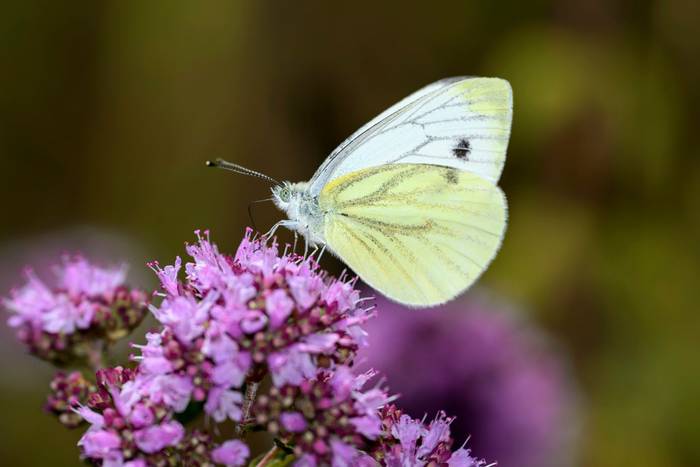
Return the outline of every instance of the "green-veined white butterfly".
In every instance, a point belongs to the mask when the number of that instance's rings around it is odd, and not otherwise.
[[[495,78],[460,77],[441,80],[423,88],[392,106],[358,130],[333,151],[308,182],[281,184],[259,173],[221,160],[211,164],[274,181],[273,202],[289,217],[272,227],[284,226],[304,236],[308,244],[326,246],[348,265],[368,284],[391,299],[410,306],[423,307],[441,304],[457,296],[471,285],[491,262],[500,246],[506,226],[507,208],[504,194],[497,185],[505,160],[512,116],[512,92],[508,81]]]

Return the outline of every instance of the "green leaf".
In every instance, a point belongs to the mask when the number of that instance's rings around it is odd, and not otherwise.
[[[278,457],[272,460],[266,464],[266,467],[285,467],[289,465],[297,458],[292,454],[286,454],[283,452],[280,454],[284,457]]]
[[[295,460],[295,456],[293,454],[289,454],[283,451],[277,453],[276,457],[272,459],[267,462],[265,467],[285,467],[291,464]],[[262,453],[249,462],[248,467],[257,467],[260,462],[264,457],[267,453]]]
[[[265,455],[265,453],[261,453],[261,454],[252,459],[251,460],[248,465],[248,467],[256,467]]]

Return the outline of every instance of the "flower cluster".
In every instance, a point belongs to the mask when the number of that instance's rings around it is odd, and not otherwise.
[[[393,398],[382,388],[362,389],[373,375],[373,371],[355,376],[348,367],[339,367],[333,372],[321,371],[315,379],[306,381],[299,386],[287,385],[280,388],[273,387],[268,394],[258,398],[254,408],[255,422],[290,446],[297,459],[295,466],[310,467],[321,465],[348,466],[364,466],[417,467],[439,465],[458,467],[486,467],[485,462],[472,457],[467,449],[461,448],[451,452],[450,424],[454,420],[441,413],[427,425],[400,412],[391,402]]]
[[[320,371],[316,378],[305,381],[298,385],[287,384],[280,387],[272,387],[268,394],[259,397],[253,409],[255,422],[291,445],[301,465],[314,465],[335,462],[344,462],[346,466],[362,463],[373,465],[372,459],[360,450],[379,437],[382,430],[378,409],[391,400],[383,389],[375,388],[365,391],[361,390],[365,383],[374,374],[370,372],[355,377],[347,366],[338,366],[334,372]]]
[[[250,430],[265,430],[276,437],[275,446],[251,463],[255,465],[335,466],[372,466],[421,467],[426,466],[485,467],[462,447],[453,451],[449,428],[452,421],[441,412],[430,424],[408,417],[391,404],[394,398],[380,385],[364,388],[376,372],[355,373],[352,369],[358,350],[368,342],[363,325],[374,314],[371,307],[364,308],[354,280],[328,278],[314,259],[280,252],[277,243],[266,238],[256,238],[249,229],[234,256],[222,254],[206,233],[185,248],[192,260],[184,264],[179,256],[171,266],[150,265],[160,279],[160,303],[147,305],[160,327],[147,333],[144,344],[134,344],[136,368],[99,368],[92,383],[78,372],[56,374],[46,406],[65,426],[90,425],[79,442],[82,458],[91,464],[113,467],[246,465],[252,453],[243,439]],[[81,258],[65,261],[56,288],[50,289],[30,272],[28,286],[13,292],[6,304],[14,313],[10,323],[21,330],[31,331],[30,348],[38,355],[59,363],[58,341],[75,356],[82,345],[122,337],[142,319],[145,302],[143,294],[123,287],[124,269],[106,270],[94,267]],[[237,438],[220,440],[219,423],[235,421]],[[205,426],[187,430],[184,425],[203,413]],[[49,339],[53,354],[40,351],[39,338]],[[265,377],[270,379],[265,394],[255,394]],[[106,346],[86,346],[86,352],[105,353]],[[89,362],[98,367],[103,358],[92,358]]]
[[[147,345],[137,346],[142,354],[135,357],[145,377],[151,379],[155,397],[176,411],[182,411],[190,400],[205,401],[204,409],[217,423],[227,419],[241,421],[242,386],[245,380],[255,383],[269,372],[275,385],[298,384],[316,376],[318,370],[350,362],[359,346],[364,343],[365,335],[360,326],[370,315],[370,311],[357,307],[361,300],[352,283],[326,279],[313,259],[290,255],[279,255],[277,245],[253,238],[249,229],[235,256],[222,255],[209,238],[198,233],[198,243],[186,247],[194,262],[185,264],[185,282],[177,280],[183,262],[178,257],[174,265],[161,267],[156,263],[151,264],[161,281],[163,300],[159,306],[151,306],[152,313],[164,327],[160,332],[147,334]]]
[[[90,395],[86,406],[78,407],[77,411],[91,426],[79,442],[85,457],[94,460],[100,460],[105,465],[127,465],[133,467],[140,465],[157,465],[160,458],[168,459],[167,448],[174,447],[184,438],[185,430],[180,423],[172,419],[172,412],[167,410],[164,406],[144,396],[144,392],[134,370],[116,368],[97,371],[97,390]]]
[[[49,412],[57,416],[60,422],[68,428],[74,428],[82,424],[84,420],[74,409],[76,407],[86,402],[90,394],[96,390],[94,384],[87,380],[80,371],[74,371],[67,374],[59,371],[55,375],[50,384],[51,393],[47,398],[45,409]]]
[[[8,322],[10,326],[16,328],[18,338],[26,344],[30,352],[44,359],[64,364],[76,357],[88,357],[89,343],[101,339],[113,341],[126,335],[142,321],[146,311],[146,296],[142,291],[125,287],[126,268],[122,266],[115,268],[101,268],[90,263],[83,257],[66,257],[60,266],[56,267],[57,279],[53,288],[44,282],[31,270],[26,270],[27,282],[23,287],[11,291],[10,297],[3,300],[5,307],[13,313]]]
[[[450,435],[450,425],[454,419],[446,417],[444,412],[439,412],[437,416],[427,425],[421,420],[414,419],[404,414],[394,405],[385,405],[380,411],[384,436],[379,441],[376,448],[372,452],[376,459],[388,467],[400,467],[409,466],[413,467],[445,465],[451,467],[488,467],[485,461],[472,457],[470,451],[463,446],[455,451],[451,451],[453,440]]]
[[[153,393],[147,382],[137,370],[117,367],[98,371],[96,385],[82,384],[84,380],[78,371],[68,375],[57,376],[52,385],[58,393],[62,387],[65,393],[69,387],[80,387],[84,389],[79,396],[60,399],[68,399],[67,404],[57,404],[62,411],[68,405],[77,419],[85,421],[91,425],[79,442],[84,458],[94,464],[115,467],[132,467],[184,465],[201,466],[219,464],[230,466],[243,465],[250,454],[247,445],[239,440],[231,440],[217,446],[206,432],[195,430],[187,434],[182,424],[174,419],[174,412],[163,403],[156,402],[149,396]],[[60,416],[68,416],[68,412],[63,411]]]

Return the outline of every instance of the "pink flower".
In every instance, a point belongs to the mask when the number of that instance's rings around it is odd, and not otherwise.
[[[365,453],[360,451],[354,447],[337,439],[332,439],[330,442],[332,454],[332,467],[378,467],[379,465],[374,459]]]
[[[212,451],[212,460],[220,464],[222,464],[228,467],[236,467],[244,465],[250,453],[248,446],[240,440],[230,440],[225,442],[220,446],[216,448]]]
[[[360,417],[354,417],[349,420],[351,424],[355,427],[356,431],[369,439],[375,439],[382,433],[381,420],[377,415],[365,415]]]
[[[243,332],[247,334],[253,334],[261,330],[266,326],[268,321],[268,317],[262,312],[258,310],[250,310],[245,312],[240,323],[240,327]]]
[[[226,332],[226,326],[216,319],[210,323],[209,329],[207,329],[201,350],[203,354],[210,358],[213,362],[222,363],[234,359],[240,354],[239,347],[235,340]]]
[[[283,289],[276,289],[268,294],[265,301],[266,311],[270,318],[271,327],[276,329],[282,325],[287,319],[291,313],[294,307],[294,302]]]
[[[96,412],[85,406],[81,406],[73,410],[78,414],[86,421],[92,425],[92,428],[98,429],[104,427],[104,417],[100,414]]]
[[[382,456],[385,460],[387,466],[392,467],[439,465],[446,465],[454,467],[486,467],[485,461],[476,459],[471,457],[468,450],[461,448],[453,452],[449,451],[453,441],[450,436],[449,427],[453,419],[446,417],[444,413],[439,413],[427,427],[423,422],[402,414],[393,406],[385,406],[381,412],[385,427],[390,435],[383,438],[383,451]]]
[[[90,430],[81,439],[78,444],[83,449],[83,453],[88,457],[99,459],[105,459],[113,456],[119,453],[122,441],[120,436],[116,432],[105,430]]]
[[[139,428],[153,424],[155,419],[154,415],[151,409],[141,403],[135,404],[135,406],[130,415],[129,420],[135,427]]]
[[[435,450],[439,443],[449,441],[450,437],[450,424],[452,423],[452,419],[445,417],[444,413],[441,413],[434,419],[422,434],[422,442],[417,454],[420,457],[428,456],[431,452]]]
[[[78,329],[85,329],[89,327],[95,312],[94,306],[88,303],[75,304],[66,295],[60,295],[55,298],[55,304],[49,309],[45,311],[41,317],[42,326],[43,330],[49,333],[57,334],[61,333],[66,334],[71,334]]]
[[[355,290],[352,284],[350,283],[339,281],[335,281],[327,288],[325,299],[329,305],[337,307],[338,310],[344,311],[349,310],[354,307],[359,299],[359,291]]]
[[[340,340],[340,336],[337,333],[325,332],[323,333],[319,333],[311,334],[302,339],[302,343],[297,347],[302,351],[314,354],[331,353],[336,349],[336,343]]]
[[[124,463],[122,467],[147,467],[147,462],[142,459],[137,459],[135,460],[129,461]],[[103,467],[109,467],[108,465],[104,464],[103,463]],[[116,467],[118,466],[113,466]]]
[[[308,268],[299,268],[297,271],[299,275],[291,276],[288,281],[292,295],[299,306],[303,309],[308,309],[316,302],[323,288],[323,282],[319,277],[311,275],[312,273],[311,269],[307,267]]]
[[[209,318],[209,310],[218,298],[218,293],[214,292],[210,292],[203,300],[198,301],[192,296],[178,296],[165,300],[160,307],[150,307],[153,314],[162,324],[169,327],[182,342],[189,342],[198,337],[205,331],[205,324]]]
[[[162,335],[159,333],[146,333],[147,345],[142,345],[132,344],[132,347],[137,348],[141,350],[141,356],[135,356],[131,358],[140,362],[140,367],[145,374],[165,374],[173,371],[173,366],[170,360],[165,357],[164,350],[162,346]]]
[[[234,274],[229,264],[224,256],[219,253],[217,246],[209,241],[209,232],[206,230],[203,238],[200,234],[199,230],[195,232],[199,243],[188,245],[186,248],[187,253],[194,259],[194,263],[187,263],[185,267],[188,280],[197,288],[201,290],[224,286]]]
[[[315,467],[319,464],[317,464],[315,456],[311,454],[303,454],[294,462],[294,467]]]
[[[240,387],[251,364],[251,356],[247,353],[238,353],[236,356],[230,359],[222,361],[215,366],[211,374],[211,379],[213,383],[221,386],[232,387]]]
[[[289,445],[298,466],[377,467],[377,459],[392,467],[419,467],[436,465],[484,467],[483,461],[475,460],[465,448],[451,452],[450,419],[441,412],[428,424],[401,414],[390,402],[394,399],[381,387],[363,388],[375,371],[355,375],[350,369],[357,351],[366,339],[362,326],[373,314],[370,308],[363,309],[353,282],[329,278],[313,259],[279,252],[276,242],[254,238],[248,230],[235,256],[222,254],[206,233],[196,232],[198,243],[186,246],[192,261],[184,264],[185,278],[180,282],[181,258],[170,266],[151,265],[161,283],[158,306],[149,307],[162,328],[146,335],[147,344],[132,346],[140,351],[137,369],[109,368],[97,371],[94,386],[77,373],[56,375],[47,407],[68,423],[79,418],[91,425],[79,442],[83,456],[89,463],[106,467],[141,467],[171,463],[186,465],[222,464],[228,466],[244,466],[250,454],[248,446],[237,438],[217,446],[208,433],[195,430],[188,433],[180,422],[203,410],[211,422],[243,422],[267,429]],[[17,313],[12,322],[22,328],[61,335],[92,331],[111,304],[121,310],[125,299],[124,269],[101,270],[80,259],[65,264],[58,277],[61,288],[51,289],[30,273],[28,284],[5,301]],[[266,393],[244,403],[242,389],[254,388],[268,372],[273,382]],[[289,450],[283,449],[275,460],[287,462]]]
[[[8,323],[11,327],[18,327],[26,323],[35,328],[41,327],[43,314],[54,307],[56,303],[56,297],[52,291],[41,281],[31,269],[27,269],[25,273],[27,280],[27,284],[22,288],[12,290],[10,299],[3,299],[3,304],[7,309],[15,314],[9,318]]]
[[[470,451],[468,449],[460,448],[452,453],[448,461],[448,467],[486,467],[486,463],[482,460],[478,460],[470,455]]]
[[[402,415],[396,424],[392,428],[391,435],[399,441],[403,451],[403,459],[416,457],[417,442],[421,435],[423,430],[422,423],[406,415]]]
[[[299,461],[303,465],[376,465],[374,461],[360,451],[374,445],[373,441],[384,433],[378,405],[389,402],[391,398],[378,388],[363,391],[362,386],[367,380],[367,374],[355,378],[348,367],[338,366],[335,373],[321,370],[313,379],[306,379],[298,385],[290,384],[272,388],[269,394],[258,398],[253,410],[257,421],[272,430],[279,430],[281,436],[294,446]]]
[[[176,446],[183,438],[185,431],[180,423],[172,419],[173,409],[166,404],[171,402],[170,386],[177,383],[163,381],[173,378],[165,375],[147,375],[117,367],[118,368],[100,370],[97,375],[97,388],[88,398],[87,405],[78,407],[75,411],[91,425],[79,442],[85,457],[102,460],[104,465],[123,466],[133,462],[133,466],[145,465],[143,457],[158,453],[169,446]]]
[[[205,410],[215,421],[220,423],[227,419],[235,421],[240,421],[242,413],[241,408],[241,404],[243,399],[241,393],[237,391],[229,390],[219,387],[215,387],[209,392],[205,406]]]
[[[338,367],[331,377],[329,382],[333,390],[334,396],[336,400],[344,400],[350,397],[353,390],[358,389],[357,384],[357,378],[349,367],[344,366]]]
[[[114,268],[100,268],[89,263],[83,256],[78,256],[72,259],[69,257],[64,257],[62,266],[56,268],[58,278],[60,287],[67,290],[69,295],[76,297],[83,295],[92,296],[112,296],[115,289],[124,283],[126,276],[126,265],[121,265]]]
[[[45,405],[45,409],[57,416],[60,423],[67,427],[72,428],[79,426],[83,420],[83,416],[75,410],[77,408],[86,403],[92,388],[92,384],[78,371],[74,371],[68,374],[60,371],[55,374],[50,385],[51,392],[48,397]],[[100,421],[90,422],[94,424]],[[82,408],[89,410],[85,407]]]
[[[177,256],[174,265],[169,265],[162,269],[157,260],[147,264],[156,274],[161,283],[161,285],[166,292],[170,295],[177,296],[178,294],[178,279],[177,277],[181,268],[181,258]]]
[[[171,421],[163,424],[150,426],[134,432],[134,441],[141,451],[149,454],[157,452],[168,446],[176,445],[180,441],[184,435],[184,429],[181,424],[175,421]]]
[[[55,268],[57,278],[50,287],[28,268],[26,274],[27,282],[23,287],[10,291],[10,297],[2,300],[3,305],[13,314],[8,321],[9,326],[17,328],[17,335],[36,356],[55,362],[66,363],[77,357],[84,358],[84,353],[77,350],[87,341],[102,339],[112,340],[117,336],[122,336],[137,326],[144,316],[146,296],[139,290],[129,290],[124,284],[126,269],[124,265],[113,268],[103,268],[93,265],[81,256],[72,257],[64,256],[60,265]]]
[[[133,384],[135,389],[156,403],[161,403],[177,412],[183,411],[189,402],[193,388],[193,383],[189,377],[173,374],[166,375],[144,376],[138,378]]]
[[[305,430],[307,426],[306,421],[301,413],[295,412],[283,412],[280,416],[280,420],[283,428],[290,432],[295,433],[301,432]]]
[[[272,376],[273,383],[277,386],[281,386],[285,384],[291,384],[298,385],[305,379],[311,378],[318,372],[310,354],[301,350],[296,346],[273,354],[268,357],[268,366]]]
[[[305,259],[293,254],[280,256],[276,243],[252,237],[252,232],[248,230],[235,255],[225,255],[210,241],[208,232],[201,234],[197,231],[197,242],[185,248],[193,260],[184,264],[186,275],[182,283],[176,278],[181,265],[179,260],[172,266],[152,266],[161,282],[164,298],[160,305],[151,307],[152,314],[164,327],[159,339],[149,337],[147,346],[134,346],[141,349],[142,355],[133,358],[141,361],[144,373],[178,375],[192,381],[194,395],[200,400],[209,392],[217,397],[214,403],[210,401],[208,413],[217,413],[217,417],[227,417],[222,414],[230,411],[219,408],[218,397],[224,390],[240,391],[247,375],[261,375],[269,371],[275,385],[298,384],[316,375],[320,361],[325,369],[351,362],[361,343],[354,336],[362,337],[361,324],[372,315],[370,310],[357,307],[360,295],[351,284],[327,278],[312,259]]]

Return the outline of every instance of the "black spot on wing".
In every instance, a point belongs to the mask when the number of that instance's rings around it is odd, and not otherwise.
[[[467,160],[471,152],[471,145],[468,139],[462,138],[452,150],[454,156],[462,160]]]

